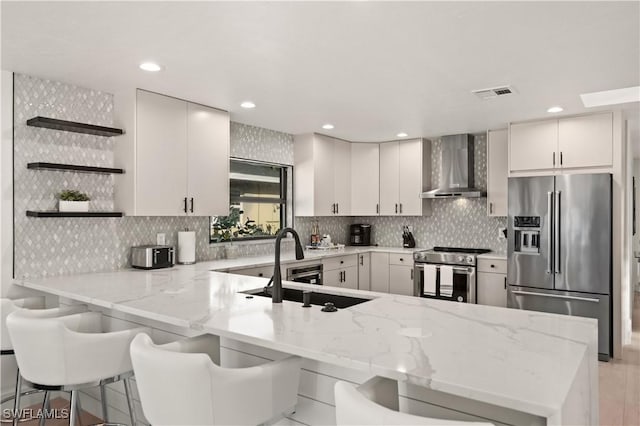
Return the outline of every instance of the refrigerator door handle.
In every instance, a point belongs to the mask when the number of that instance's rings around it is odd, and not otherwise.
[[[557,191],[555,194],[554,213],[555,218],[554,222],[554,234],[555,238],[554,245],[554,268],[555,274],[561,274],[560,261],[561,237],[560,238],[561,230],[561,218],[560,214],[561,210],[561,191]]]
[[[601,301],[595,298],[591,298],[571,296],[552,294],[533,292],[524,291],[516,290],[512,290],[512,293],[516,295],[531,296],[536,296],[552,298],[556,298],[572,300],[587,302],[598,303]]]
[[[552,263],[552,251],[553,229],[553,220],[550,220],[547,229],[547,266],[546,273],[551,275],[553,266]],[[547,194],[547,209],[549,217],[553,217],[553,192],[549,191]]]

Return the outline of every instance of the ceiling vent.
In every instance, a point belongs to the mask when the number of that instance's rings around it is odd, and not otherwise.
[[[492,99],[500,96],[504,96],[516,93],[515,89],[511,86],[501,86],[499,87],[489,88],[485,89],[473,90],[472,92],[481,99],[484,100]]]

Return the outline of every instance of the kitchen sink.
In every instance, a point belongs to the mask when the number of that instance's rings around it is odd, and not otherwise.
[[[346,308],[372,300],[362,298],[325,293],[313,291],[310,296],[310,305],[324,306],[328,302],[332,302],[337,309]],[[283,300],[295,302],[303,303],[303,291],[298,289],[283,288]],[[261,288],[241,292],[253,296],[271,297],[270,289]]]

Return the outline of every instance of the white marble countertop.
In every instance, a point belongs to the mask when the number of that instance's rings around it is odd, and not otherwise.
[[[481,254],[476,257],[482,259],[502,260],[506,261],[507,260],[507,256],[506,254],[492,253],[484,253],[486,254]]]
[[[303,310],[295,301],[272,304],[270,299],[256,296],[249,300],[240,291],[264,287],[266,279],[205,270],[211,264],[204,262],[198,264],[153,271],[130,270],[15,281],[18,285],[105,308],[233,339],[309,358],[408,382],[440,391],[545,417],[549,424],[597,424],[597,329],[595,320],[557,315],[328,287],[323,287],[321,291],[374,298],[371,301],[332,313],[321,312],[318,306]],[[317,286],[285,282],[287,287],[318,289]]]

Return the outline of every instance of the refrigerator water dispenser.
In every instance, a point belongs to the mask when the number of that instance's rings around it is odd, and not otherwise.
[[[514,251],[517,252],[527,254],[539,254],[540,248],[540,216],[514,216]]]

